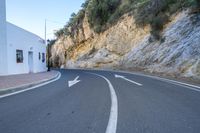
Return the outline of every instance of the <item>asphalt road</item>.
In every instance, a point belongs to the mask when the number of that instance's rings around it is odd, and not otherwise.
[[[198,87],[191,87],[177,83],[172,83],[168,81],[164,81],[146,76],[126,73],[102,71],[78,70],[60,70],[62,75],[59,80],[38,88],[18,94],[6,97],[0,99],[0,133],[200,133],[200,91]]]

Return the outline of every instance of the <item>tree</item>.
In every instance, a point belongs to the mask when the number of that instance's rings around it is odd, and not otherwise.
[[[58,38],[64,35],[64,29],[63,28],[59,30],[55,33],[55,36]]]
[[[195,0],[196,2],[197,7],[200,8],[200,0]]]
[[[91,0],[91,2],[88,6],[88,14],[89,22],[92,28],[94,28],[95,31],[100,31],[101,33],[101,31],[103,28],[107,23],[111,16],[113,15],[117,8],[120,4],[121,0]],[[101,30],[99,30],[100,28]]]
[[[85,0],[85,2],[80,6],[84,9],[86,9],[88,7],[89,3],[91,0]]]

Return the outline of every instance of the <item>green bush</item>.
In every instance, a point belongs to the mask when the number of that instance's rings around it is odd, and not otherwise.
[[[64,32],[64,31],[65,30],[62,29],[58,30],[55,34],[55,35],[58,39],[59,38],[62,36],[63,36]]]
[[[103,26],[104,28],[106,24],[107,24],[109,19],[111,18],[112,14],[114,14],[117,8],[120,4],[120,0],[100,0],[102,1],[96,0],[91,0],[89,5],[88,6],[88,17],[90,25],[92,28],[96,28],[94,29],[96,32],[103,31]]]
[[[85,14],[87,15],[89,24],[91,28],[93,28],[95,32],[100,33],[107,29],[110,26],[118,22],[119,18],[125,14],[126,13],[132,14],[136,21],[137,25],[142,27],[146,25],[150,25],[152,29],[151,31],[152,35],[156,38],[160,38],[158,36],[162,30],[163,29],[163,25],[167,23],[168,21],[169,16],[173,14],[178,11],[188,7],[193,7],[200,8],[200,0],[85,0],[81,7],[83,8],[76,14],[74,12],[68,22],[64,27],[64,28],[57,32],[55,36],[60,37],[61,35],[65,35],[67,36],[69,35],[73,37],[74,35],[82,25]]]
[[[200,9],[200,0],[193,0],[193,6],[194,6],[200,10],[199,7]]]
[[[186,7],[191,6],[191,4],[193,0],[153,0],[145,2],[139,6],[134,14],[134,16],[136,20],[137,25],[142,27],[142,26],[150,24],[151,28],[151,32],[152,36],[156,39],[161,39],[160,34],[160,33],[163,29],[164,23],[165,25],[168,21],[169,15],[170,15]]]
[[[156,17],[152,20],[151,25],[151,33],[152,37],[156,40],[160,40],[161,38],[160,33],[163,29],[163,27],[165,23],[167,20],[167,16],[163,15],[160,15]]]
[[[167,15],[165,13],[161,13],[153,19],[152,20],[150,23],[152,29],[155,30],[163,30],[163,27],[166,22],[168,22],[168,20],[169,20]]]
[[[200,0],[196,0],[196,4],[199,8],[200,6]]]

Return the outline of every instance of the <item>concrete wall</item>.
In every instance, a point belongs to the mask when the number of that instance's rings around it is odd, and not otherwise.
[[[3,75],[7,74],[8,70],[7,57],[7,50],[6,35],[6,11],[5,0],[0,0],[0,75]]]
[[[7,35],[8,53],[8,73],[10,74],[14,74],[29,73],[30,71],[28,63],[28,52],[33,52],[33,71],[34,73],[39,72],[46,71],[46,58],[44,63],[43,61],[42,63],[42,53],[45,53],[46,56],[46,46],[40,37],[36,36],[36,35],[29,32],[14,25],[10,23],[7,23]],[[17,63],[16,58],[16,50],[23,50],[23,54],[24,60],[23,58],[23,63]],[[41,58],[39,61],[39,51],[41,54]]]

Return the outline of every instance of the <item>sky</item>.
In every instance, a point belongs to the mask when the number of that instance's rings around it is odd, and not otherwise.
[[[47,39],[53,39],[54,33],[57,30],[61,28],[66,24],[70,17],[73,12],[77,13],[81,7],[81,4],[86,0],[6,0],[7,21],[18,26],[31,32],[43,38],[44,38],[45,34],[45,19],[47,19]]]

